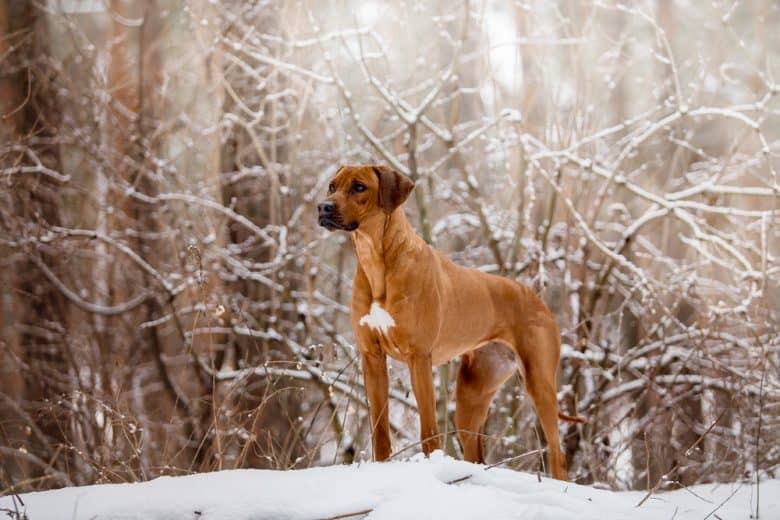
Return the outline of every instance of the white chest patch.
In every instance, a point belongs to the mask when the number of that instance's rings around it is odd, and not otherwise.
[[[370,312],[362,317],[359,322],[360,325],[364,325],[369,327],[372,329],[381,331],[383,333],[387,333],[388,329],[395,326],[395,322],[391,315],[387,311],[383,309],[379,303],[373,302],[370,308]]]

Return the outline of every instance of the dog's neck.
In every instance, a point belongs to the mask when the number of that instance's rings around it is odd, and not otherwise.
[[[378,215],[373,221],[351,233],[351,237],[358,261],[368,280],[371,290],[373,301],[383,302],[386,296],[386,276],[391,266],[398,266],[404,255],[408,255],[410,262],[413,257],[412,253],[421,249],[425,244],[421,237],[417,235],[406,217],[403,209],[399,207],[389,214]]]

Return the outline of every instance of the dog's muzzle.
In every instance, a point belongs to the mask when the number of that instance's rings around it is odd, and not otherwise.
[[[330,231],[337,230],[354,231],[358,226],[357,222],[346,225],[342,222],[341,216],[337,213],[335,203],[331,201],[325,201],[318,204],[318,217],[319,225],[326,228]]]

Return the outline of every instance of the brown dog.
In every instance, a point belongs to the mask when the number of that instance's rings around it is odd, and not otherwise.
[[[441,446],[437,424],[432,367],[462,356],[457,382],[455,421],[465,460],[484,463],[480,436],[493,396],[504,382],[519,369],[536,409],[548,444],[549,464],[553,478],[567,479],[566,461],[559,442],[558,419],[580,422],[585,420],[558,413],[556,376],[560,354],[559,329],[551,312],[532,290],[511,280],[459,266],[425,243],[414,231],[400,207],[415,185],[404,175],[382,166],[343,166],[330,182],[327,199],[318,205],[319,223],[330,230],[349,231],[358,260],[353,289],[351,309],[352,322],[361,354],[372,424],[372,439],[375,460],[386,460],[391,453],[388,413],[388,393],[387,354],[409,365],[412,384],[420,415],[422,447],[426,455]]]

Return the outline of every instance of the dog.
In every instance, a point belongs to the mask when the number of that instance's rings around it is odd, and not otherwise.
[[[432,368],[460,356],[460,366],[457,378],[455,423],[465,460],[484,464],[481,435],[493,397],[503,383],[519,370],[534,404],[547,442],[550,474],[556,479],[567,480],[567,464],[560,446],[558,419],[575,422],[586,420],[560,413],[557,401],[557,371],[560,355],[560,332],[552,312],[532,290],[512,280],[457,265],[417,236],[401,207],[415,186],[410,178],[385,166],[352,165],[340,167],[328,185],[328,197],[317,205],[319,224],[331,231],[339,230],[349,232],[357,259],[351,303],[351,319],[361,357],[370,414],[374,460],[383,461],[392,455],[388,414],[388,388],[387,355],[407,364],[419,412],[422,450],[426,455],[442,446],[437,424]]]

